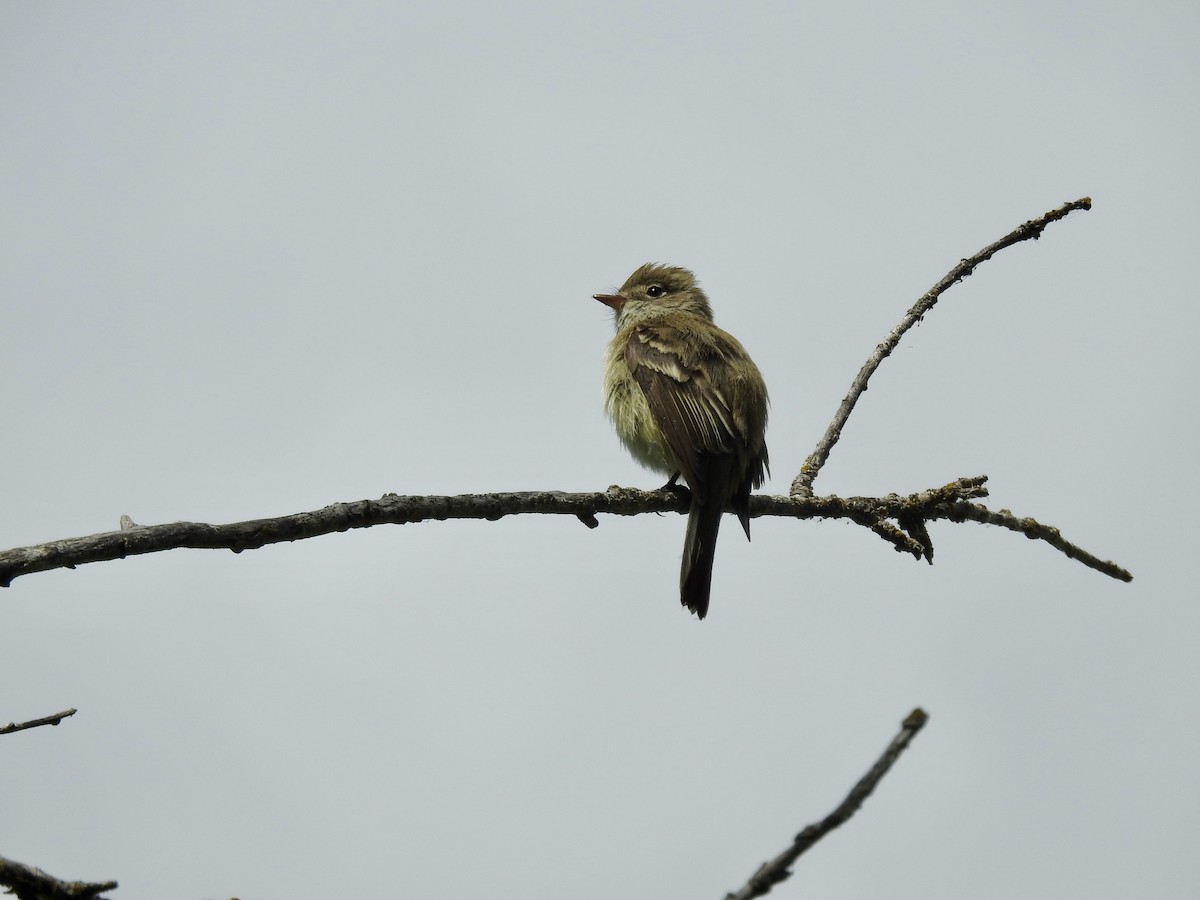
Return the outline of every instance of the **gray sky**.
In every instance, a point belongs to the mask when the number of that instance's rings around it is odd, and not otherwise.
[[[958,261],[1033,216],[1087,194],[1096,205],[996,258],[954,289],[880,370],[816,486],[822,493],[905,493],[986,472],[993,506],[1036,517],[1137,576],[1125,586],[1001,529],[935,524],[936,566],[913,563],[852,524],[757,519],[750,545],[726,522],[707,621],[698,624],[677,604],[681,517],[603,518],[595,531],[562,517],[375,528],[244,553],[179,551],[21,578],[0,595],[0,723],[78,707],[69,723],[2,738],[0,853],[68,878],[120,879],[119,898],[314,897],[400,893],[430,897],[720,897],[840,800],[918,704],[932,722],[857,818],[805,856],[779,897],[1195,898],[1200,817],[1200,608],[1194,587],[1196,410],[1197,6],[1185,4],[517,4],[6,4],[0,12],[0,329],[7,412],[0,450],[0,546],[113,530],[123,512],[141,523],[254,519],[380,495],[658,485],[624,453],[599,408],[600,360],[612,317],[591,299],[649,259],[696,269],[722,324],[748,346],[772,389],[770,492],[785,492],[868,352],[919,295]]]

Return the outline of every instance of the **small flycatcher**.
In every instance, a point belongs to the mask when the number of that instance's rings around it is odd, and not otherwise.
[[[624,445],[641,465],[670,476],[668,487],[682,474],[692,494],[682,562],[680,587],[681,603],[703,620],[708,609],[714,551],[722,513],[730,505],[737,514],[749,540],[749,498],[751,490],[760,487],[769,469],[765,435],[768,410],[768,393],[760,372],[739,341],[715,325],[708,300],[690,270],[647,263],[636,270],[616,294],[598,294],[593,297],[614,310],[616,334],[607,350],[604,384],[605,406]]]

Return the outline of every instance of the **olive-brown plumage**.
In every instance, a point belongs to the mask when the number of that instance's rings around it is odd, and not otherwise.
[[[762,485],[769,460],[765,443],[768,397],[761,374],[740,343],[713,323],[709,303],[690,270],[647,263],[635,271],[616,294],[594,296],[614,310],[616,333],[607,350],[604,388],[606,409],[623,443],[641,464],[675,478],[682,474],[692,494],[680,579],[681,602],[703,619],[708,611],[713,557],[722,512],[732,505],[749,539],[749,494]]]

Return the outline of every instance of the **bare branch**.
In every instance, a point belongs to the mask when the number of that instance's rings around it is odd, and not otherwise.
[[[1048,224],[1063,218],[1074,210],[1091,210],[1091,199],[1086,197],[1066,204],[1020,226],[998,241],[986,247],[974,255],[961,261],[911,307],[899,323],[877,346],[859,372],[826,431],[792,483],[790,494],[807,498],[813,494],[812,485],[817,475],[827,460],[857,402],[867,388],[869,380],[884,359],[888,357],[908,330],[922,319],[946,290],[973,273],[975,268],[1001,250],[1025,240],[1038,239]]]
[[[828,833],[847,821],[863,804],[899,757],[927,722],[929,716],[918,707],[906,717],[899,732],[888,747],[864,777],[857,783],[838,807],[822,820],[806,827],[793,840],[793,844],[773,859],[763,864],[738,892],[726,894],[726,900],[748,900],[768,894],[773,887],[792,875],[790,868],[800,855]]]
[[[383,524],[409,524],[429,520],[466,519],[496,520],[510,515],[531,514],[572,515],[594,528],[596,513],[630,516],[650,512],[687,513],[688,498],[675,491],[648,491],[614,486],[601,493],[532,492],[430,496],[386,495],[378,500],[335,504],[316,511],[220,525],[187,522],[126,527],[122,530],[62,540],[0,552],[0,586],[6,587],[21,575],[179,548],[249,550],[272,544]],[[986,476],[975,476],[907,496],[863,497],[809,497],[756,495],[750,499],[750,515],[756,517],[848,519],[881,534],[899,550],[930,559],[933,547],[922,524],[933,520],[970,521],[999,525],[1048,542],[1071,558],[1111,576],[1128,582],[1133,576],[1111,562],[1104,562],[1063,539],[1057,529],[1005,513],[997,513],[968,501],[987,496]]]
[[[252,550],[274,543],[287,542],[382,524],[410,524],[430,520],[467,519],[495,520],[517,514],[571,514],[593,528],[597,512],[628,516],[649,512],[687,512],[687,497],[670,491],[644,491],[613,486],[607,492],[571,493],[545,491],[437,496],[402,496],[388,494],[378,500],[338,503],[313,511],[220,525],[186,522],[144,526],[134,524],[128,516],[121,516],[121,530],[62,540],[0,552],[0,587],[6,587],[20,575],[178,548]]]
[[[112,890],[118,887],[116,880],[101,883],[69,882],[59,880],[39,869],[31,867],[0,857],[0,884],[8,888],[8,893],[14,894],[21,900],[77,900],[77,898],[98,898],[102,892]]]
[[[62,720],[75,714],[78,710],[72,708],[49,716],[20,723],[10,722],[0,727],[0,735],[6,734],[46,725],[57,726]]]

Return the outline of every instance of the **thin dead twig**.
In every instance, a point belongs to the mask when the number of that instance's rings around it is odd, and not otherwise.
[[[825,463],[833,447],[841,437],[842,430],[858,401],[867,388],[869,379],[900,342],[904,334],[934,306],[944,292],[973,272],[976,267],[1007,247],[1030,239],[1037,240],[1050,223],[1060,220],[1075,210],[1091,210],[1092,200],[1086,197],[1066,204],[1018,227],[1004,237],[970,257],[962,260],[911,307],[896,327],[878,344],[860,370],[826,430],[791,485],[790,495],[803,497],[812,496],[814,480]]]
[[[10,722],[4,725],[0,725],[0,735],[47,725],[56,726],[64,719],[74,715],[77,711],[74,707],[49,716],[20,723]]]
[[[800,856],[819,840],[853,816],[875,789],[902,753],[928,721],[928,715],[918,707],[906,717],[899,732],[865,776],[856,784],[838,807],[823,819],[804,828],[793,840],[792,845],[771,860],[762,864],[739,891],[725,895],[727,900],[747,900],[767,894],[773,887],[791,876],[791,867]]]

